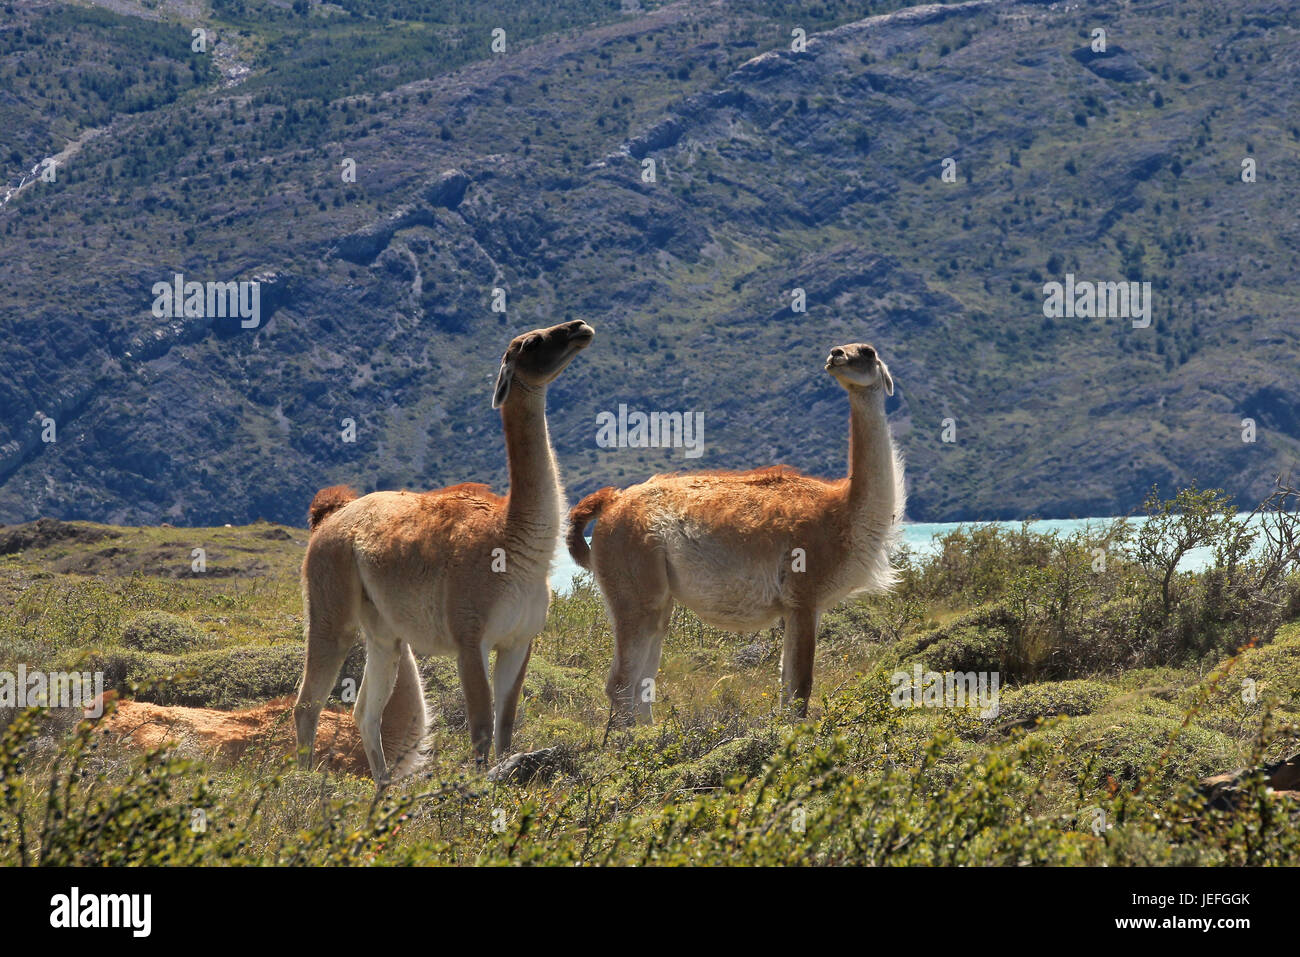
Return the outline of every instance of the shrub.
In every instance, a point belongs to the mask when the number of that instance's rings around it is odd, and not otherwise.
[[[1012,613],[1006,605],[998,603],[980,606],[946,625],[923,632],[902,641],[895,647],[896,659],[901,668],[916,662],[933,671],[976,671],[999,672],[1003,681],[1018,681],[1024,676],[1027,664]]]
[[[1106,712],[1068,720],[1031,733],[1031,737],[1039,738],[1054,752],[1059,752],[1067,761],[1069,774],[1089,787],[1105,787],[1109,779],[1128,784],[1136,783],[1151,768],[1156,768],[1158,780],[1167,785],[1178,779],[1196,779],[1234,765],[1237,758],[1234,743],[1223,734],[1192,724],[1185,725],[1178,717],[1161,717],[1137,713]]]
[[[749,779],[759,774],[766,762],[777,748],[778,743],[772,735],[737,738],[723,743],[684,769],[682,786],[689,789],[721,787],[733,778]]]
[[[302,649],[283,646],[258,646],[254,645],[221,650],[203,651],[175,657],[158,656],[151,659],[144,680],[161,682],[158,687],[141,696],[161,704],[177,704],[208,707],[232,707],[242,703],[258,702],[295,693],[302,672],[303,654]]]
[[[170,749],[153,750],[122,761],[107,757],[91,722],[82,722],[74,732],[63,737],[49,767],[32,767],[44,709],[28,709],[0,733],[0,864],[100,867],[218,864],[241,862],[281,864],[371,864],[418,797],[431,802],[437,793],[337,799],[324,798],[290,839],[265,840],[268,817],[263,803],[274,796],[290,814],[301,806],[291,784],[281,772],[262,776],[241,786],[235,794],[217,794],[203,765],[176,757]],[[443,795],[456,795],[456,788],[446,788]]]
[[[970,626],[946,630],[944,638],[930,645],[914,659],[931,671],[944,672],[995,672],[1010,680],[1014,656],[1014,641],[1004,628],[997,627]]]
[[[132,618],[123,629],[120,643],[125,647],[141,651],[174,654],[190,650],[203,643],[206,637],[191,619],[166,612],[153,610],[144,612]]]
[[[829,646],[864,641],[890,643],[901,640],[910,626],[922,619],[923,604],[910,588],[903,587],[886,594],[846,603],[825,613],[821,620],[818,637],[819,643]],[[901,563],[896,559],[896,567]]]
[[[1069,680],[1057,682],[1044,682],[1001,691],[999,719],[1013,721],[1036,717],[1079,716],[1093,713],[1116,694],[1114,689],[1100,682],[1085,680]]]
[[[979,528],[948,537],[936,560],[903,558],[896,592],[843,605],[828,614],[820,650],[812,721],[795,727],[774,693],[776,635],[725,636],[679,608],[665,641],[667,682],[652,725],[613,731],[603,746],[607,710],[602,687],[611,641],[603,603],[586,576],[555,602],[529,668],[521,745],[557,747],[563,759],[551,779],[490,782],[473,773],[456,661],[438,656],[420,661],[428,699],[442,715],[425,773],[375,797],[369,780],[274,772],[273,761],[177,760],[162,752],[134,756],[111,736],[84,738],[57,715],[24,724],[24,711],[1,714],[0,864],[319,863],[1068,864],[1293,864],[1300,860],[1300,829],[1286,803],[1252,777],[1237,788],[1238,806],[1223,815],[1196,791],[1197,778],[1294,753],[1295,731],[1270,725],[1271,716],[1300,717],[1300,627],[1277,625],[1300,612],[1292,560],[1245,550],[1235,525],[1225,527],[1209,572],[1172,574],[1166,611],[1163,577],[1125,556],[1126,533],[1120,526],[1071,536]],[[159,584],[134,577],[127,582],[67,583],[33,578],[7,612],[12,636],[0,652],[30,662],[36,653],[86,670],[85,653],[114,686],[155,702],[225,707],[293,694],[303,650],[290,632],[296,597],[287,583],[216,589],[201,581]],[[893,707],[889,671],[916,661],[928,670],[997,671],[1003,676],[1000,714],[993,721],[969,709]],[[257,644],[160,650],[118,638],[149,607],[256,631]],[[1206,679],[1207,663],[1251,636],[1260,642]],[[343,676],[360,679],[365,653],[359,643],[349,653]],[[193,808],[202,806],[212,824],[205,834],[189,829]],[[1100,833],[1083,824],[1096,809],[1106,816]],[[1041,717],[1049,722],[1026,733],[1016,723]],[[1100,541],[1110,561],[1094,561]]]
[[[212,649],[177,655],[142,652],[131,649],[102,651],[89,656],[88,667],[104,672],[105,687],[128,693],[134,691],[135,698],[159,704],[201,707],[234,707],[241,704],[256,703],[295,693],[302,669],[303,653],[301,649],[282,645],[248,645],[225,649]]]
[[[1271,644],[1246,650],[1239,655],[1231,680],[1216,682],[1206,679],[1183,692],[1176,700],[1177,707],[1188,708],[1204,694],[1206,698],[1200,721],[1205,725],[1228,734],[1239,735],[1246,729],[1257,725],[1267,707],[1272,706],[1281,718],[1300,723],[1300,626],[1293,625],[1283,630]]]

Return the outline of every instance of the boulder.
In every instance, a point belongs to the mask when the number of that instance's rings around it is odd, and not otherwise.
[[[460,169],[453,168],[443,172],[440,177],[426,188],[425,199],[429,205],[438,208],[455,209],[462,201],[470,183],[470,177]]]
[[[488,781],[501,782],[527,783],[535,779],[550,781],[556,774],[572,769],[572,756],[568,749],[561,746],[553,746],[530,752],[522,752],[511,755],[490,769],[487,774]]]
[[[1242,769],[1235,771],[1202,778],[1200,789],[1210,807],[1222,810],[1231,810],[1236,808],[1241,799],[1243,783],[1253,773],[1253,769]],[[1267,784],[1278,798],[1300,799],[1300,752],[1281,761],[1266,765],[1262,768]]]

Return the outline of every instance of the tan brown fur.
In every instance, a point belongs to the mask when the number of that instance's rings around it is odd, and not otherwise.
[[[570,511],[570,522],[566,539],[566,545],[571,556],[580,567],[590,570],[590,550],[584,535],[585,528],[618,494],[618,490],[612,487],[606,487],[584,498]]]
[[[859,344],[833,349],[826,366],[850,393],[850,476],[823,481],[782,465],[748,471],[711,471],[661,475],[624,490],[605,488],[581,500],[571,512],[568,542],[574,561],[593,571],[607,605],[615,635],[615,654],[606,688],[616,717],[650,719],[649,695],[674,601],[685,605],[710,624],[733,631],[751,632],[784,618],[786,634],[782,670],[784,700],[804,714],[811,691],[816,629],[821,612],[854,592],[888,589],[894,581],[887,554],[905,505],[901,465],[893,448],[884,411],[884,394],[892,391],[892,377],[871,346]],[[592,519],[597,521],[590,548],[581,535]]]
[[[329,487],[318,491],[310,504],[308,512],[308,526],[310,530],[314,531],[326,517],[359,497],[357,492],[348,486],[339,485]]]
[[[510,494],[501,497],[482,484],[466,483],[431,492],[381,491],[349,500],[338,487],[321,491],[313,505],[314,528],[304,561],[302,578],[307,624],[307,657],[295,712],[300,755],[310,761],[318,715],[358,629],[365,634],[368,661],[354,712],[375,781],[387,781],[393,754],[399,755],[397,773],[408,769],[426,723],[414,653],[456,656],[476,760],[485,764],[495,742],[499,758],[508,754],[532,640],[543,626],[550,595],[547,574],[563,525],[563,494],[545,421],[545,389],[595,334],[585,323],[574,321],[516,336],[503,357],[492,404],[501,409],[510,479]],[[491,687],[488,675],[489,655],[497,652]],[[389,734],[390,718],[404,733]]]

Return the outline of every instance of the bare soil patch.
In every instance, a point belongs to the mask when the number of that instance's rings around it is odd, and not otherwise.
[[[233,711],[177,706],[172,707],[131,700],[119,700],[115,712],[101,720],[101,730],[118,742],[143,751],[169,743],[233,764],[247,756],[279,761],[283,756],[293,753],[296,746],[291,698],[282,697],[253,708]],[[329,770],[363,776],[369,776],[368,765],[350,712],[326,709],[321,714],[317,737],[315,761]]]

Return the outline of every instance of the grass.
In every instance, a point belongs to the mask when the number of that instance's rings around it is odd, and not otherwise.
[[[1053,639],[1050,580],[1092,543],[1036,533],[1030,525],[1018,533],[963,528],[947,537],[935,558],[920,562],[902,553],[903,581],[895,594],[849,602],[829,614],[816,662],[816,698],[806,722],[793,722],[778,704],[779,630],[743,636],[720,633],[679,609],[666,641],[654,725],[606,734],[604,682],[612,642],[600,597],[586,576],[556,599],[529,666],[516,745],[521,752],[551,748],[544,771],[531,780],[495,783],[473,772],[458,681],[450,658],[421,663],[433,715],[432,754],[420,774],[378,795],[365,777],[299,773],[268,737],[231,763],[189,745],[142,754],[55,713],[7,711],[0,755],[0,860],[78,863],[589,864],[673,863],[1092,864],[1300,863],[1294,803],[1269,795],[1262,779],[1250,779],[1236,811],[1213,810],[1195,788],[1198,778],[1293,753],[1300,710],[1300,624],[1273,619],[1238,653],[1223,621],[1208,654],[1201,635],[1178,644],[1142,638],[1143,619],[1122,613],[1131,641],[1157,648],[1162,659],[1122,666],[1094,655],[1062,655],[1062,647],[1094,642],[1122,590],[1137,602],[1162,600],[1137,566],[1087,585],[1070,633]],[[302,660],[296,574],[304,532],[262,524],[236,529],[111,529],[120,535],[82,544],[67,540],[0,558],[0,581],[8,597],[0,627],[0,668],[97,666],[128,698],[227,709],[292,694]],[[891,707],[889,674],[915,663],[934,670],[998,670],[1004,683],[995,719],[966,708]],[[137,567],[140,553],[185,558],[196,541],[210,543],[210,568],[244,568],[235,575],[189,574],[167,559],[151,575]],[[1203,621],[1213,571],[1174,578],[1179,614]],[[1017,575],[1040,588],[1018,612]],[[345,677],[360,678],[360,648],[345,665]],[[50,571],[91,563],[95,574]]]

